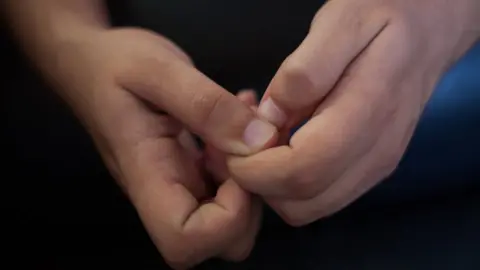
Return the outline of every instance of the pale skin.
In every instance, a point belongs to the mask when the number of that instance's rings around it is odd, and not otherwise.
[[[290,225],[301,226],[339,211],[384,179],[394,171],[406,148],[425,105],[441,75],[480,38],[480,1],[471,0],[449,1],[427,0],[423,1],[403,0],[367,0],[361,1],[335,0],[327,3],[317,14],[311,25],[310,32],[298,49],[285,60],[270,84],[257,112],[282,130],[287,130],[304,121],[309,120],[288,142],[284,141],[278,146],[248,157],[231,157],[228,164],[233,177],[243,188],[262,196]]]
[[[13,31],[29,56],[88,129],[113,176],[124,189],[139,213],[146,228],[164,258],[175,268],[187,268],[211,257],[239,260],[244,259],[253,247],[261,218],[260,206],[252,194],[258,194],[289,223],[297,226],[307,224],[342,209],[391,173],[395,168],[406,147],[421,113],[438,79],[480,36],[480,1],[474,0],[405,0],[334,0],[326,4],[312,21],[311,31],[297,50],[285,60],[270,84],[258,110],[252,92],[246,91],[235,97],[195,69],[188,56],[173,43],[160,35],[139,29],[110,28],[101,0],[10,0],[4,5]],[[199,135],[208,145],[204,154],[194,147],[190,132]],[[306,119],[307,123],[288,142],[284,139],[287,130]],[[220,186],[215,196],[209,189],[205,171],[209,171]]]
[[[111,29],[104,14],[102,1],[88,0],[30,0],[20,1],[12,0],[3,3],[13,31],[28,55],[67,103],[89,131],[110,172],[123,188],[138,212],[150,236],[167,262],[174,268],[183,269],[199,263],[208,258],[217,257],[235,261],[244,259],[253,247],[261,218],[261,204],[230,179],[213,179],[220,184],[216,193],[210,187],[203,163],[204,155],[196,148],[189,131],[194,132],[207,142],[210,154],[221,153],[248,155],[267,147],[276,140],[277,132],[274,126],[256,117],[251,107],[255,102],[252,91],[241,92],[237,98],[196,70],[188,56],[172,42],[161,36],[141,29]],[[212,169],[213,177],[221,175]]]

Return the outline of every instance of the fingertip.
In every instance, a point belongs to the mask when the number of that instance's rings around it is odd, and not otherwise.
[[[236,262],[241,262],[248,258],[252,251],[255,245],[256,240],[260,227],[262,219],[262,214],[263,206],[259,198],[252,196],[251,201],[251,213],[249,217],[249,223],[247,231],[242,234],[237,236],[236,240],[229,246],[220,257],[226,260]]]
[[[258,108],[257,113],[259,116],[265,119],[277,127],[280,128],[284,126],[287,120],[287,114],[276,103],[271,97],[268,97],[262,102]]]
[[[252,119],[245,129],[243,137],[245,143],[250,150],[248,154],[253,154],[264,149],[266,149],[275,145],[278,137],[278,131],[276,125],[258,113],[258,98],[256,92],[250,89],[246,89],[240,91],[237,96],[240,100],[246,104],[255,114],[258,118]]]
[[[233,178],[242,188],[251,192],[263,196],[284,196],[291,193],[289,180],[299,171],[298,160],[291,148],[287,146],[278,146],[263,151],[254,155],[246,157],[240,157],[230,156],[227,161],[227,165],[230,173]]]
[[[250,154],[254,153],[267,148],[275,144],[278,136],[278,132],[277,128],[268,122],[258,119],[254,119],[246,126],[243,137],[245,143],[250,149]]]
[[[258,97],[256,93],[253,89],[241,89],[237,94],[237,98],[247,105],[250,106],[254,106],[258,104]]]
[[[246,191],[240,187],[237,183],[230,178],[218,189],[217,194],[215,198],[215,202],[220,205],[224,208],[232,212],[244,212],[243,210],[250,206],[251,195]]]

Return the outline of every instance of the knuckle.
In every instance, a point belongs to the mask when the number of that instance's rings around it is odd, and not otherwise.
[[[216,121],[217,114],[220,110],[221,105],[226,98],[225,94],[219,91],[217,92],[207,94],[199,91],[192,97],[192,105],[195,111],[199,113],[198,117],[199,124],[207,127]]]
[[[247,259],[251,253],[253,249],[254,243],[253,245],[253,240],[252,243],[247,246],[241,250],[238,254],[234,254],[236,255],[231,259],[235,262],[239,262],[243,261]]]
[[[316,90],[318,86],[315,79],[312,75],[311,69],[307,62],[294,55],[290,55],[285,61],[282,65],[280,70],[284,85],[283,89],[288,92],[284,93],[284,98],[287,99],[294,97],[297,102],[306,103],[308,104],[313,101],[311,100],[318,95]],[[284,100],[284,102],[288,104],[292,102],[292,100]],[[298,91],[300,88],[302,92],[301,95],[298,95]]]
[[[386,4],[388,5],[383,5],[376,9],[376,13],[387,21],[389,31],[392,31],[393,35],[397,38],[394,39],[399,42],[403,41],[402,46],[409,46],[409,41],[414,32],[416,21],[411,18],[406,17],[404,10],[394,5]]]
[[[301,227],[307,225],[308,223],[305,219],[299,218],[301,219],[291,218],[284,219],[286,220],[284,221],[289,225],[293,227]]]
[[[228,227],[229,225],[232,229],[236,228],[235,231],[242,234],[248,231],[250,223],[251,217],[251,209],[248,207],[243,207],[236,213],[234,213],[226,223]]]
[[[327,188],[331,182],[332,177],[329,176],[328,169],[326,169],[332,166],[326,166],[323,164],[330,164],[317,159],[307,160],[293,160],[291,165],[288,170],[281,172],[286,173],[286,178],[284,178],[287,182],[287,187],[294,199],[298,199],[305,200],[310,199],[316,196]],[[322,171],[324,172],[321,177],[317,172]]]
[[[376,16],[392,21],[390,20],[395,20],[403,16],[403,9],[398,5],[389,1],[377,0],[373,0],[365,11],[363,15],[367,18],[371,18]],[[374,16],[371,15],[376,15]]]
[[[300,227],[309,223],[311,217],[310,217],[307,209],[295,201],[285,201],[269,200],[268,203],[282,219],[285,222],[289,225],[293,227]]]
[[[147,73],[151,73],[151,71],[162,73],[166,72],[173,63],[170,59],[166,58],[150,57],[152,56],[141,52],[137,52],[135,56],[128,59],[130,61],[126,63],[126,68],[128,72]]]
[[[387,177],[395,171],[402,157],[402,151],[400,151],[396,148],[392,148],[386,147],[388,148],[383,149],[378,156],[379,164],[378,170],[379,174],[379,176],[383,178]]]
[[[254,245],[252,240],[250,244],[244,246],[240,249],[235,250],[234,252],[224,256],[225,259],[234,262],[241,262],[247,259],[251,253]]]
[[[316,175],[314,174],[306,174],[308,175],[303,175],[299,177],[294,178],[291,182],[291,189],[295,195],[295,198],[300,199],[309,199],[317,195],[319,191],[318,185],[319,187],[318,178],[314,176]]]
[[[285,75],[292,79],[300,81],[304,80],[309,81],[307,68],[304,62],[299,60],[292,54],[285,60],[282,66],[282,69]]]
[[[254,247],[250,247],[247,251],[247,249],[241,253],[240,253],[226,259],[232,262],[241,262],[246,260],[250,255],[251,251],[253,248]]]
[[[300,227],[305,226],[312,223],[319,219],[332,215],[338,211],[333,204],[329,204],[326,202],[318,202],[314,204],[292,203],[294,204],[287,203],[276,208],[277,212],[287,224],[293,227]]]
[[[130,57],[125,57],[116,61],[113,65],[115,80],[118,83],[129,90],[136,91],[141,91],[145,96],[149,91],[146,89],[151,89],[153,85],[162,85],[162,81],[159,81],[159,77],[153,74],[172,74],[175,67],[174,61],[168,58],[155,57],[139,52],[138,52]]]
[[[374,20],[379,20],[387,23],[389,27],[395,26],[392,30],[392,28],[388,29],[390,30],[398,31],[394,34],[401,35],[407,31],[411,28],[411,24],[412,18],[408,18],[407,19],[405,9],[395,4],[393,4],[387,1],[381,1],[381,3],[375,3],[375,6],[364,13],[365,18],[371,18]]]
[[[288,207],[284,207],[278,210],[279,214],[285,222],[289,225],[293,227],[301,227],[308,224],[310,220],[303,212],[298,210],[299,209],[289,209]]]
[[[165,262],[175,269],[182,269],[182,268],[190,266],[190,265],[192,261],[192,256],[190,252],[188,252],[188,249],[180,248],[179,246],[177,247],[165,249],[160,251]]]
[[[287,80],[289,82],[297,85],[297,89],[305,89],[306,91],[314,89],[314,80],[310,74],[308,65],[303,61],[292,55],[285,60],[283,67],[283,73]]]
[[[170,232],[170,233],[161,239],[159,239],[154,236],[153,237],[154,242],[156,245],[165,262],[173,268],[176,269],[184,269],[191,266],[198,259],[196,254],[194,245],[189,244],[192,242],[187,240],[192,237],[187,237],[182,230],[178,229]]]
[[[219,230],[223,228],[229,228],[233,231],[241,232],[245,231],[248,226],[248,210],[246,207],[242,207],[242,208],[235,212],[232,211],[225,215],[224,222],[221,223],[217,229]]]

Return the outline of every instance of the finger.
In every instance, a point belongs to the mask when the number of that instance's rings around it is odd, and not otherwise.
[[[252,202],[252,215],[248,229],[245,234],[238,235],[235,241],[233,241],[232,245],[223,252],[221,256],[223,259],[233,261],[241,261],[247,258],[253,248],[261,224],[262,206],[260,200],[256,199]],[[210,170],[218,182],[222,183],[229,178],[229,173],[225,161],[226,156],[222,152],[207,145],[207,155],[210,161],[208,166],[211,168]],[[237,98],[247,105],[253,106],[257,104],[258,100],[255,92],[249,89],[240,91],[237,94]]]
[[[192,157],[196,162],[200,160],[201,160],[202,156],[203,156],[194,139],[190,133],[186,130],[182,130],[180,134],[178,135],[178,139],[180,143],[184,148]]]
[[[251,192],[259,195],[263,197],[267,197],[296,198],[305,196],[304,191],[300,190],[300,184],[296,180],[300,174],[301,163],[299,163],[294,150],[287,145],[267,149],[254,155],[247,157],[241,157],[229,156],[227,159],[227,165],[232,178],[243,188]]]
[[[257,197],[252,203],[252,217],[250,222],[248,231],[244,235],[239,235],[233,243],[221,256],[223,259],[231,261],[242,261],[246,259],[251,252],[255,244],[256,239],[261,226],[262,216],[262,205],[260,200]]]
[[[255,91],[251,89],[242,89],[244,90],[240,90],[237,94],[237,98],[241,101],[246,105],[249,106],[254,106],[258,105],[258,99],[257,95]]]
[[[187,130],[183,129],[178,136],[178,141],[179,143],[190,157],[194,163],[196,168],[203,177],[203,180],[206,184],[207,190],[202,190],[203,196],[199,197],[198,195],[194,197],[201,199],[208,199],[210,195],[216,187],[215,182],[211,181],[216,179],[211,179],[208,174],[209,172],[205,166],[206,154],[200,150],[195,140],[191,134]],[[192,186],[189,190],[192,190]],[[193,194],[199,194],[194,192]]]
[[[378,171],[376,176],[371,166],[372,156],[373,155],[369,154],[351,167],[335,181],[330,184],[326,189],[312,198],[304,200],[274,199],[269,199],[268,203],[282,218],[286,222],[290,225],[295,227],[304,226],[319,219],[330,216],[345,207],[356,199],[362,194],[371,188],[380,180],[387,176],[391,171],[382,170]]]
[[[227,180],[230,176],[226,162],[226,155],[221,151],[207,144],[204,151],[205,155],[205,166],[207,170],[213,177],[214,181],[218,184],[220,184]]]
[[[365,80],[371,83],[370,87],[360,88],[360,92],[367,97],[370,103],[368,129],[364,132],[374,141],[372,147],[361,155],[357,160],[345,169],[343,174],[324,191],[312,199],[300,201],[288,200],[272,200],[269,204],[290,224],[298,226],[307,224],[320,218],[328,216],[346,207],[392,173],[396,168],[408,145],[416,126],[423,107],[423,98],[412,98],[412,96],[422,94],[422,89],[412,89],[412,85],[424,87],[422,82],[423,74],[413,73],[406,82],[399,79],[410,72],[408,61],[412,61],[405,52],[406,44],[395,42],[391,35],[398,35],[398,31],[385,33],[365,54],[364,61],[359,61],[358,66],[353,72],[352,83],[346,83],[338,89],[341,97],[341,92],[352,91],[354,85],[366,85]],[[398,64],[398,65],[383,64],[382,58]],[[357,145],[368,144],[364,141],[360,141]],[[390,50],[396,51],[396,55],[391,55]],[[320,114],[326,108],[319,108]],[[389,102],[385,102],[387,94]],[[380,80],[375,78],[385,78]],[[415,99],[419,103],[414,103]]]
[[[213,175],[214,179],[217,183],[222,183],[228,179],[230,175],[226,163],[226,154],[212,146],[207,144],[205,147],[205,165],[208,171]],[[237,92],[237,98],[245,104],[249,106],[254,106],[258,104],[258,99],[256,94],[254,90],[249,89],[245,89]]]
[[[318,13],[313,22],[309,33],[301,44],[282,64],[269,86],[258,110],[258,114],[277,126],[282,127],[292,128],[311,115],[314,109],[334,86],[341,77],[347,67],[371,42],[380,33],[387,23],[387,17],[382,14],[372,14],[372,9],[368,4],[345,1],[333,1],[326,4]]]
[[[337,180],[330,185],[326,190],[315,197],[307,200],[270,200],[268,203],[287,223],[293,226],[303,226],[322,218],[327,217],[339,211],[347,206],[373,187],[380,181],[384,179],[392,172],[395,167],[392,163],[386,163],[378,160],[376,155],[373,151],[368,156],[362,159],[359,163],[348,169],[348,171]]]
[[[228,180],[222,185],[221,185],[213,202],[201,206],[188,218],[184,224],[184,234],[190,238],[197,238],[199,242],[196,248],[200,248],[204,250],[204,254],[200,257],[202,259],[207,256],[216,256],[220,254],[227,248],[235,244],[235,240],[241,235],[248,235],[249,230],[253,229],[250,225],[254,215],[251,195],[242,189],[233,180]]]
[[[224,152],[239,155],[247,155],[263,149],[276,140],[277,131],[275,127],[257,117],[253,111],[234,96],[192,67],[184,62],[173,59],[165,59],[164,54],[157,57],[153,56],[149,60],[133,66],[120,76],[120,84],[133,93],[161,108],[187,126],[188,130],[198,135],[206,142],[211,144]]]
[[[307,200],[269,200],[268,203],[287,223],[293,226],[303,226],[322,218],[327,217],[343,209],[360,197],[381,181],[389,176],[396,168],[409,142],[414,130],[415,125],[407,118],[398,117],[391,125],[384,130],[380,139],[370,151],[360,159],[360,161],[351,167],[325,190],[315,197]],[[396,134],[404,134],[404,136],[400,136],[398,140],[392,140]]]
[[[171,52],[179,59],[183,61],[188,64],[193,66],[194,64],[193,60],[191,59],[189,55],[188,55],[182,50],[172,41],[168,39],[164,38],[159,41],[161,41],[163,46]],[[153,34],[156,35],[156,33]]]
[[[179,153],[182,146],[170,141],[152,143],[155,145],[144,144],[138,151],[136,163],[127,168],[127,177],[136,181],[135,188],[130,189],[132,200],[154,242],[170,265],[183,268],[194,265],[208,258],[218,255],[240,235],[249,229],[252,208],[250,195],[244,191],[232,181],[225,182],[219,189],[215,198],[209,203],[200,205],[197,200],[182,183],[182,179],[192,179],[201,180],[200,175],[194,172],[193,167],[188,170],[189,166]],[[152,150],[147,156],[145,148],[162,150],[165,156],[162,161],[152,155]]]
[[[396,112],[399,93],[389,90],[401,82],[398,78],[407,71],[401,70],[396,70],[396,66],[383,60],[388,59],[401,64],[405,56],[402,44],[393,44],[387,40],[395,40],[390,33],[381,36],[348,68],[349,76],[344,77],[328,97],[321,103],[312,119],[292,136],[289,147],[284,146],[266,150],[246,158],[231,157],[228,163],[232,177],[245,189],[263,196],[293,199],[309,199],[314,197],[325,189],[366,153],[371,149],[378,138],[378,133]],[[392,48],[397,49],[397,54],[393,58],[390,52]]]

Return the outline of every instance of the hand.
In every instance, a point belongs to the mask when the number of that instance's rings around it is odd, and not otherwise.
[[[378,0],[353,1],[335,0],[327,3],[318,13],[312,23],[309,34],[299,47],[283,63],[268,88],[257,112],[286,133],[307,118],[307,123],[293,135],[289,142],[248,157],[231,157],[227,163],[234,178],[244,188],[260,195],[291,225],[300,226],[332,214],[346,206],[384,179],[394,171],[408,144],[425,104],[428,100],[436,83],[447,68],[478,40],[480,31],[480,2],[473,0],[447,1],[427,0],[423,1],[403,0],[382,1]]]
[[[215,255],[232,260],[241,260],[249,253],[254,243],[260,220],[260,207],[251,196],[231,180],[225,181],[217,190],[211,189],[204,174],[203,155],[197,148],[189,132],[197,134],[209,144],[225,153],[250,154],[263,148],[276,139],[276,130],[274,126],[256,119],[253,110],[203,75],[193,67],[188,57],[170,41],[152,33],[135,29],[118,29],[91,33],[76,44],[67,43],[58,48],[56,68],[52,68],[49,77],[56,83],[60,93],[68,102],[91,133],[108,167],[131,199],[153,241],[169,264],[177,269],[189,267]]]
[[[210,144],[206,144],[204,150],[204,156],[205,168],[213,177],[217,184],[221,184],[230,178],[230,172],[228,171],[227,160],[227,154],[221,151],[214,146]],[[242,102],[247,105],[255,112],[256,112],[258,105],[258,99],[255,91],[249,89],[245,89],[238,92],[237,97]],[[271,142],[274,143],[274,141]]]

